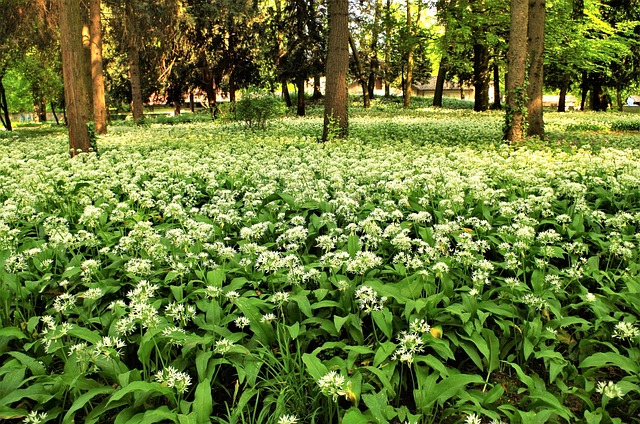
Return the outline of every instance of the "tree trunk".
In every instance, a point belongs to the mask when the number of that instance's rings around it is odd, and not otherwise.
[[[404,88],[404,95],[403,108],[409,108],[411,98],[412,90],[413,77],[414,57],[413,58],[414,50],[414,45],[413,40],[411,40],[408,49],[407,56],[407,69]],[[412,17],[411,0],[406,0],[406,12],[408,36],[410,40],[413,35],[412,32]]]
[[[438,107],[442,107],[443,92],[444,88],[444,84],[446,79],[447,69],[447,60],[446,56],[443,56],[440,61],[436,82],[433,102],[433,106]]]
[[[306,112],[305,107],[305,79],[302,75],[296,78],[296,86],[298,94],[297,97],[297,116],[305,116]]]
[[[191,113],[195,113],[195,107],[194,102],[195,102],[193,90],[192,88],[189,93],[189,97],[190,111]]]
[[[53,116],[56,122],[56,125],[59,125],[59,120],[55,110],[54,103],[52,102],[50,102],[50,105]]]
[[[237,102],[236,101],[236,96],[237,88],[235,78],[235,74],[233,69],[232,68],[229,74],[229,101],[233,103]]]
[[[282,92],[283,98],[287,107],[292,107],[292,103],[290,95],[288,88],[288,84],[287,79],[283,77],[281,81]]]
[[[382,5],[382,0],[376,0],[375,2],[374,17],[371,46],[370,67],[370,72],[367,84],[369,99],[373,99],[375,95],[375,85],[380,66],[378,55],[378,40],[380,29],[380,25]]]
[[[89,152],[91,148],[91,142],[87,125],[91,106],[83,75],[87,65],[85,62],[84,49],[82,41],[82,17],[80,0],[60,0],[60,9],[59,21],[65,101],[67,113],[67,119],[69,130],[70,155],[74,156],[81,152]]]
[[[12,131],[12,126],[10,118],[6,96],[6,92],[4,86],[2,82],[4,72],[0,74],[0,120],[7,131]]]
[[[349,42],[352,52],[354,60],[356,67],[358,80],[362,88],[363,94],[363,106],[365,109],[370,108],[370,101],[367,80],[366,74],[363,68],[358,51],[352,36],[349,33]]]
[[[392,27],[391,20],[391,0],[387,0],[385,10],[385,20],[386,24],[385,33],[385,51],[384,78],[385,92],[384,96],[387,98],[390,97],[390,90],[389,69],[391,58],[391,43],[390,45]]]
[[[494,101],[491,107],[494,110],[498,110],[502,109],[501,99],[500,82],[500,78],[499,67],[498,63],[494,60],[493,67],[494,89]]]
[[[528,29],[528,49],[529,57],[527,123],[528,121],[527,136],[536,136],[542,139],[544,138],[544,131],[543,108],[542,102],[543,98],[543,75],[544,53],[545,11],[545,0],[529,0]]]
[[[582,111],[586,110],[586,106],[587,96],[589,89],[588,80],[588,76],[586,72],[584,72],[582,76],[581,93],[581,103],[580,110]]]
[[[489,88],[489,59],[488,48],[483,43],[475,43],[473,47],[474,51],[474,86],[475,90],[474,97],[474,110],[479,112],[488,110],[489,106],[488,90]]]
[[[602,94],[602,85],[598,82],[594,82],[591,87],[590,102],[591,109],[594,111],[602,111],[602,100],[601,102]]]
[[[129,47],[128,56],[129,54],[130,78],[132,97],[132,106],[133,120],[137,125],[143,117],[143,103],[141,81],[139,57],[139,50],[137,46],[132,43]]]
[[[37,122],[46,122],[46,102],[44,98],[40,95],[37,99],[34,105],[34,113],[36,121]]]
[[[568,73],[565,73],[562,80],[560,89],[558,107],[557,111],[560,112],[565,112],[566,110],[566,97],[568,89],[569,82],[569,78],[570,78]]]
[[[321,83],[321,75],[318,73],[314,74],[313,91],[312,99],[317,100],[323,98],[320,87]]]
[[[524,138],[524,113],[526,110],[526,90],[524,86],[526,70],[527,40],[528,12],[528,0],[511,0],[509,42],[507,57],[508,65],[508,73],[506,81],[507,99],[507,106],[504,138],[512,144],[521,142]]]
[[[347,92],[347,77],[349,60],[348,29],[348,0],[329,0],[328,5],[329,32],[328,43],[328,52],[326,66],[326,86],[324,120],[322,141],[327,141],[330,135],[344,138],[348,135]]]
[[[91,65],[92,87],[93,116],[95,124],[95,130],[97,134],[106,134],[107,130],[107,118],[104,81],[103,72],[102,47],[101,7],[100,0],[90,0],[90,34],[91,42],[90,47]]]

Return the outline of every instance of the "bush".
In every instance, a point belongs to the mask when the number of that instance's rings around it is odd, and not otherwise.
[[[616,131],[640,131],[640,120],[636,117],[615,121],[611,123],[611,130]]]
[[[258,127],[264,129],[267,121],[279,116],[284,115],[286,107],[282,100],[271,93],[256,89],[251,88],[243,90],[241,98],[235,105],[235,120],[244,122],[249,128]]]

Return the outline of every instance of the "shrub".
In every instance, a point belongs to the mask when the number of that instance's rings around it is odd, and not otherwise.
[[[243,90],[242,95],[240,100],[236,102],[235,109],[235,120],[244,122],[246,126],[251,128],[256,127],[264,128],[268,120],[283,115],[286,110],[286,106],[281,100],[271,93],[254,88]]]

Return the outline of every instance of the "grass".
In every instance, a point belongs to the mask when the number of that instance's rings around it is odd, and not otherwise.
[[[235,122],[147,122],[139,128],[122,122],[98,140],[99,153],[68,159],[65,132],[56,127],[0,132],[0,417],[10,422],[345,423],[540,423],[544,422],[639,423],[640,391],[639,307],[640,142],[634,117],[613,113],[546,114],[548,141],[532,140],[516,149],[501,142],[502,113],[433,108],[420,98],[409,111],[397,104],[377,101],[369,112],[352,106],[349,140],[318,143],[322,110],[311,107],[307,118],[288,116],[268,122],[263,132]]]

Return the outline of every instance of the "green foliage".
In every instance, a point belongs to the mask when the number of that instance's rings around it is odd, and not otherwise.
[[[283,101],[272,93],[253,88],[242,90],[241,99],[237,101],[233,107],[235,120],[243,122],[249,128],[260,128],[264,130],[267,122],[268,121],[283,115],[286,111],[286,106]]]
[[[381,102],[369,111],[353,110],[349,143],[316,143],[323,116],[277,119],[259,133],[231,123],[200,122],[111,127],[109,136],[100,140],[101,154],[84,153],[81,160],[68,160],[64,131],[24,129],[0,137],[0,205],[0,419],[38,419],[53,422],[160,422],[277,423],[281,422],[352,423],[547,422],[626,423],[640,411],[640,339],[639,190],[640,136],[634,131],[577,131],[593,122],[633,122],[624,114],[547,114],[549,142],[534,140],[516,150],[500,141],[501,114],[423,107],[403,111],[400,104]]]

